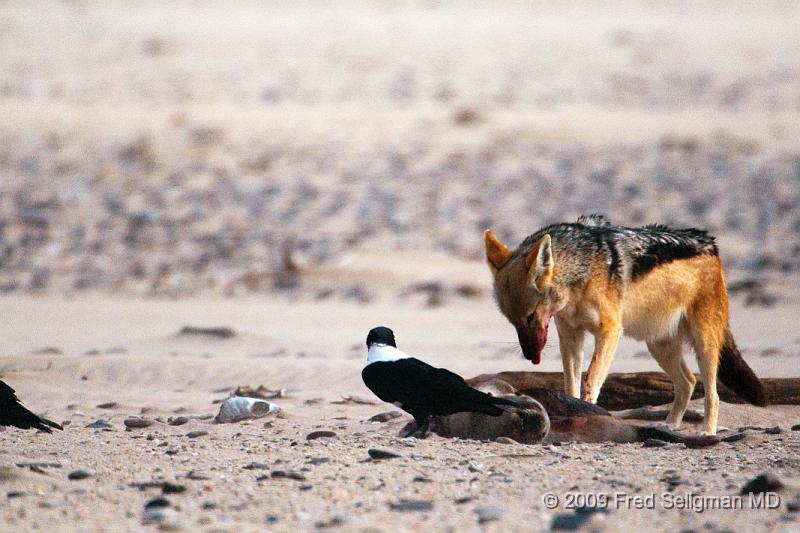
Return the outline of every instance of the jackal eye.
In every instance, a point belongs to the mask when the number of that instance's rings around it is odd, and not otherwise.
[[[526,318],[526,322],[528,327],[532,327],[534,323],[535,318],[535,314],[534,313],[530,313]]]

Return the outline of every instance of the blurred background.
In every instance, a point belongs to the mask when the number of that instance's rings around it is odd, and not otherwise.
[[[429,252],[465,260],[482,260],[482,231],[489,226],[513,245],[543,225],[598,211],[619,224],[661,223],[707,228],[718,236],[731,279],[798,278],[800,244],[800,8],[797,2],[502,2],[126,2],[2,2],[0,12],[0,293],[74,294],[89,291],[142,296],[235,295],[287,293],[295,297],[369,299],[372,280],[360,277],[343,287],[340,275],[298,279],[297,271],[343,272],[353,254],[374,253],[388,261],[404,252]]]

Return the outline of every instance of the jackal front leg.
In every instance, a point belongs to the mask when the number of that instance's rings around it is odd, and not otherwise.
[[[595,334],[595,345],[592,359],[588,368],[586,379],[581,396],[583,400],[596,404],[602,386],[607,376],[615,354],[622,328],[620,320],[608,320],[602,323]]]
[[[570,395],[577,398],[581,389],[581,376],[583,357],[583,347],[585,330],[578,328],[574,328],[561,321],[556,318],[556,323],[559,339],[559,346],[562,359],[565,392]]]

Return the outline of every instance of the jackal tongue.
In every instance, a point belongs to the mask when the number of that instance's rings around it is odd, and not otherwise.
[[[528,359],[535,365],[540,364],[541,360],[541,354],[546,343],[547,335],[547,325],[543,328],[535,330],[532,333],[530,329],[525,330],[521,329],[517,330],[519,340],[524,356]]]

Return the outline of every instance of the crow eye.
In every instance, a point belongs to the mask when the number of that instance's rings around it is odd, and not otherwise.
[[[535,318],[535,314],[534,313],[530,313],[526,318],[527,325],[528,327],[532,327],[534,323]]]

